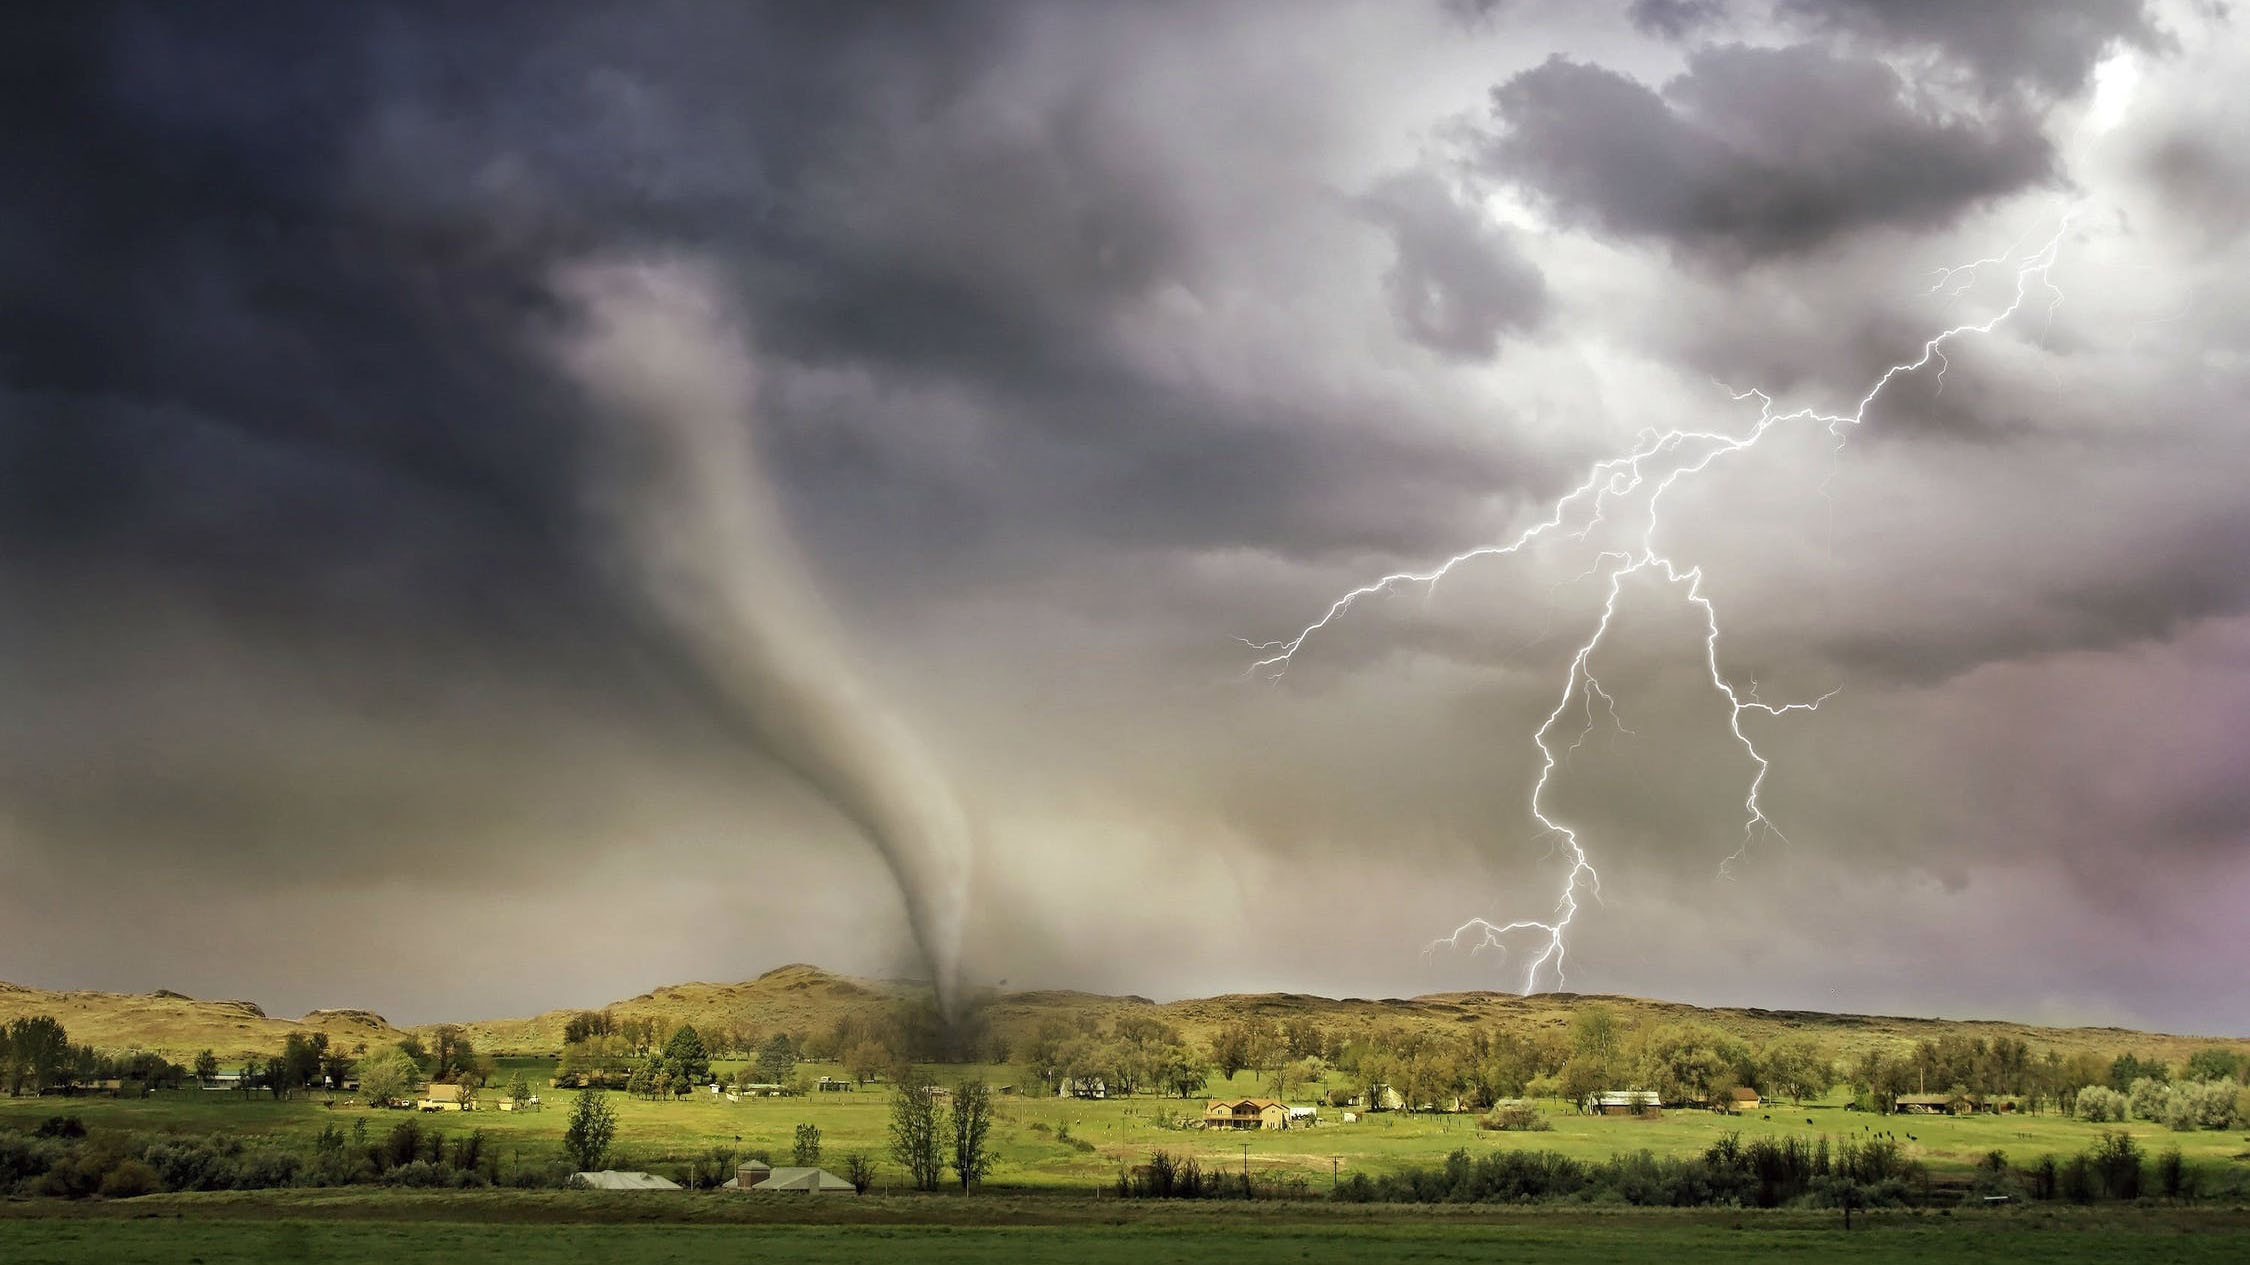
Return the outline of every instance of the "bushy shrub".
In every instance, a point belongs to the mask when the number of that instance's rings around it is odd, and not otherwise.
[[[418,1158],[390,1168],[382,1174],[382,1184],[389,1186],[431,1188],[445,1187],[453,1184],[456,1171]]]
[[[1518,1102],[1498,1105],[1478,1120],[1479,1129],[1497,1131],[1552,1131],[1553,1124],[1531,1104]]]
[[[2237,1087],[2230,1082],[2187,1082],[2172,1087],[2164,1112],[2163,1123],[2174,1131],[2225,1130],[2236,1121]]]
[[[2159,1123],[2165,1118],[2172,1095],[2172,1087],[2167,1083],[2151,1077],[2139,1077],[2132,1082],[2127,1093],[2129,1110],[2135,1118]]]
[[[2104,1133],[2086,1155],[2099,1195],[2110,1199],[2131,1200],[2140,1197],[2143,1181],[2141,1150],[2130,1134],[2120,1131]]]
[[[2127,1096],[2105,1086],[2090,1085],[2080,1089],[2075,1098],[2075,1113],[2079,1119],[2096,1123],[2120,1123],[2125,1120],[2128,1107]]]
[[[1777,1206],[1792,1202],[1861,1207],[1911,1202],[1920,1170],[1887,1141],[1831,1145],[1827,1138],[1763,1137],[1746,1142],[1731,1132],[1715,1141],[1702,1155],[1685,1159],[1657,1156],[1647,1151],[1615,1155],[1600,1163],[1587,1163],[1550,1151],[1495,1151],[1479,1156],[1456,1150],[1439,1169],[1413,1169],[1375,1179],[1361,1175],[1338,1186],[1336,1198],[1347,1201],[1523,1203],[1564,1199],[1652,1206]]]
[[[2168,1198],[2191,1198],[2194,1193],[2194,1171],[2186,1166],[2180,1149],[2176,1146],[2168,1148],[2158,1156],[2156,1164],[2157,1181],[2160,1192]]]
[[[162,1187],[160,1178],[150,1166],[138,1160],[128,1158],[121,1161],[103,1176],[98,1192],[103,1198],[131,1198],[158,1192]]]

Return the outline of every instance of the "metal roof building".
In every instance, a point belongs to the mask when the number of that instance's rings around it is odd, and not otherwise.
[[[612,1190],[679,1190],[683,1188],[678,1183],[646,1172],[605,1170],[594,1172],[579,1172],[574,1175],[574,1184],[589,1189]]]

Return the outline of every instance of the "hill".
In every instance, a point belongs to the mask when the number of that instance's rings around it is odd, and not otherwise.
[[[1143,997],[1042,990],[986,993],[976,1003],[990,1029],[1019,1044],[1050,1020],[1078,1031],[1096,1030],[1126,1015],[1149,1015],[1176,1026],[1191,1039],[1206,1040],[1222,1025],[1248,1017],[1272,1022],[1306,1019],[1324,1027],[1399,1026],[1461,1032],[1474,1027],[1502,1027],[1521,1033],[1565,1029],[1578,1008],[1602,1003],[1628,1024],[1706,1023],[1760,1046],[1786,1034],[1811,1035],[1846,1057],[1869,1048],[1894,1050],[1945,1035],[2021,1039],[2036,1049],[2111,1054],[2127,1051],[2176,1063],[2201,1046],[2222,1043],[2250,1053],[2250,1040],[2143,1032],[2113,1027],[2060,1027],[1999,1020],[1961,1020],[1742,1008],[1711,1008],[1627,996],[1464,992],[1385,999],[1336,999],[1296,993],[1234,994],[1159,1003]],[[45,991],[0,983],[0,1019],[45,1012],[63,1021],[74,1039],[106,1048],[147,1047],[181,1058],[207,1046],[230,1056],[276,1050],[290,1031],[324,1030],[346,1049],[398,1039],[405,1033],[367,1010],[318,1010],[297,1021],[271,1019],[249,1002],[193,1000],[168,991],[148,995]],[[824,1034],[846,1015],[875,1021],[930,1002],[927,988],[913,982],[848,977],[793,963],[735,983],[692,982],[666,986],[607,1005],[620,1018],[651,1018],[663,1025],[731,1026],[766,1033]],[[553,1054],[562,1048],[564,1026],[576,1010],[562,1009],[523,1018],[474,1021],[461,1025],[480,1050],[503,1054]]]
[[[0,982],[0,1022],[35,1014],[50,1015],[63,1024],[73,1042],[110,1050],[148,1049],[184,1063],[200,1050],[211,1049],[224,1061],[277,1052],[291,1032],[326,1032],[334,1045],[348,1051],[398,1040],[405,1034],[378,1015],[362,1010],[316,1010],[299,1020],[273,1019],[252,1001],[196,999],[170,990],[133,994],[87,991],[53,991]]]
[[[1151,1015],[1178,1027],[1189,1039],[1206,1040],[1222,1025],[1248,1017],[1277,1022],[1303,1018],[1327,1027],[1404,1025],[1457,1032],[1476,1025],[1499,1025],[1518,1031],[1564,1030],[1576,1010],[1591,1003],[1609,1006],[1625,1023],[1703,1022],[1761,1046],[1787,1034],[1813,1035],[1847,1056],[1868,1048],[1895,1049],[1950,1033],[1974,1037],[2022,1039],[2037,1049],[2113,1054],[2127,1050],[2175,1063],[2206,1044],[2227,1044],[2250,1053],[2250,1040],[2144,1032],[2114,1027],[2060,1027],[1999,1020],[1960,1020],[1741,1008],[1711,1008],[1627,996],[1466,992],[1387,999],[1336,999],[1296,993],[1233,994],[1160,1003],[1138,996],[1112,996],[1064,990],[986,993],[976,1001],[991,1029],[1019,1043],[1046,1022],[1058,1020],[1073,1030],[1094,1030],[1127,1015]],[[928,989],[910,982],[846,977],[794,963],[747,981],[723,984],[694,982],[668,986],[610,1004],[619,1017],[750,1027],[762,1032],[823,1033],[848,1014],[875,1019],[902,1005],[928,1005]],[[524,1019],[482,1021],[466,1025],[480,1049],[522,1054],[559,1051],[563,1026],[575,1011],[559,1010]]]

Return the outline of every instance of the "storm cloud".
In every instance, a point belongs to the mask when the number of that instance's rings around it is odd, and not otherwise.
[[[2051,144],[2030,116],[2008,109],[1989,120],[1937,110],[1914,99],[1900,73],[1881,61],[1841,56],[1811,44],[1769,49],[1731,45],[1701,49],[1690,55],[1687,71],[1656,90],[1609,69],[1556,57],[1493,90],[1493,111],[1501,126],[1486,155],[1492,173],[1516,183],[1566,225],[1584,225],[1627,238],[1651,238],[1738,261],[1814,248],[1844,233],[1867,228],[1941,228],[1975,205],[2042,181],[2052,174]]]
[[[592,1003],[684,978],[738,978],[790,959],[879,974],[928,972],[932,891],[870,838],[919,813],[869,812],[855,787],[905,784],[954,841],[962,977],[1172,994],[1269,987],[1376,995],[1517,982],[1515,971],[1421,949],[1466,916],[1544,916],[1559,876],[1527,804],[1542,720],[1601,601],[1582,543],[1560,540],[1358,603],[1268,682],[1243,644],[1292,635],[1358,584],[1513,536],[1648,427],[1743,432],[1764,389],[1782,406],[1849,410],[1884,367],[2008,303],[2014,262],[2059,231],[2057,289],[1877,399],[1857,428],[1790,427],[1673,493],[1659,536],[1722,611],[1721,667],[1773,700],[1837,693],[1817,714],[1754,720],[1780,838],[1759,841],[1727,882],[1747,766],[1704,674],[1701,619],[1663,584],[1629,584],[1596,666],[1618,712],[1574,712],[1555,795],[1604,877],[1572,940],[1570,986],[1713,1002],[2019,1015],[2241,1030],[2250,819],[2232,773],[2249,747],[2250,528],[2241,491],[2249,179],[2215,142],[2249,62],[2236,20],[2198,5],[1454,4],[1055,5],[18,6],[0,26],[0,688],[0,979],[373,1007],[402,1022]],[[788,719],[796,651],[847,673],[885,734],[842,779]],[[694,526],[699,592],[741,608],[715,641],[654,590],[633,522]],[[635,290],[630,275],[711,318],[589,362],[562,353]]]

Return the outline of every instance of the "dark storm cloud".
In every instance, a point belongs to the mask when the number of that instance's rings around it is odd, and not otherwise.
[[[18,6],[0,23],[0,632],[0,979],[152,987],[118,926],[185,943],[227,924],[208,987],[286,1006],[374,1001],[406,1019],[475,1013],[572,1002],[810,957],[853,970],[909,969],[908,910],[851,824],[700,686],[736,662],[687,662],[666,637],[714,634],[620,576],[599,502],[632,421],[553,363],[577,321],[554,282],[601,261],[680,260],[738,320],[707,360],[744,359],[757,385],[677,460],[684,480],[753,444],[790,540],[838,621],[815,635],[921,734],[983,834],[967,940],[970,973],[1175,993],[1269,984],[1362,992],[1502,982],[1484,962],[1429,964],[1419,948],[1460,916],[1549,909],[1547,844],[1526,817],[1531,726],[1551,708],[1592,593],[1569,545],[1356,606],[1276,685],[1245,684],[1241,637],[1287,635],[1356,583],[1520,531],[1592,461],[1651,425],[1745,426],[1712,378],[1835,405],[1937,325],[1989,311],[1994,286],[1931,296],[1927,269],[1998,250],[2066,188],[2094,200],[2067,243],[2069,302],[1900,387],[1840,455],[1817,430],[1679,495],[1664,541],[1707,570],[1728,622],[1722,660],[1779,696],[1845,689],[1815,720],[1771,723],[1775,807],[1793,834],[1720,900],[1701,884],[1737,840],[1743,757],[1718,726],[1693,610],[1638,592],[1599,660],[1629,734],[1596,712],[1556,794],[1596,847],[1616,909],[1587,910],[1581,984],[1765,1004],[1876,997],[1952,954],[1990,963],[1958,1003],[2017,1014],[2033,992],[2082,1015],[2208,1015],[2216,921],[2169,914],[2154,874],[2232,893],[2223,853],[2250,837],[2221,761],[2156,758],[2239,746],[2240,566],[2236,231],[2244,182],[2208,139],[2227,129],[2225,33],[2180,44],[2178,85],[2152,21],[2123,6],[1787,7],[1675,2],[1586,17],[1575,5],[864,5]],[[2076,130],[2094,60],[2119,47],[2152,59],[2106,150]],[[313,936],[349,963],[339,980],[308,981],[296,940]],[[625,378],[695,339],[619,358]]]
[[[1842,235],[1866,228],[1925,229],[1943,226],[1969,208],[2053,177],[2052,147],[2034,119],[2013,108],[1997,108],[1989,118],[1943,112],[1911,93],[1897,71],[1878,61],[1844,57],[1812,44],[1768,49],[1735,45],[1697,50],[1686,72],[1656,90],[1618,72],[1557,57],[1502,84],[1491,95],[1499,130],[1484,152],[1491,173],[1516,182],[1564,222],[1623,237],[1654,239],[1720,259],[1751,260],[1812,250]]]
[[[1383,278],[1393,311],[1408,338],[1446,356],[1486,360],[1498,353],[1501,335],[1535,327],[1548,305],[1544,279],[1508,239],[1474,208],[1464,205],[1433,176],[1412,174],[1387,181],[1361,199],[1365,212],[1391,234],[1397,259]]]
[[[1981,0],[1975,3],[1954,3],[1949,0],[1780,0],[1782,13],[1815,30],[1847,33],[1882,48],[1931,50],[1971,68],[1988,91],[2000,92],[2025,84],[2057,95],[2075,93],[2084,86],[2093,66],[2107,51],[2122,44],[2151,50],[2167,42],[2143,0],[2081,0],[2059,4],[2046,0]]]

